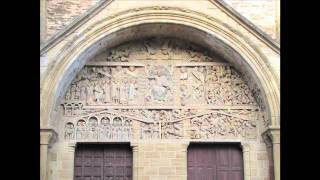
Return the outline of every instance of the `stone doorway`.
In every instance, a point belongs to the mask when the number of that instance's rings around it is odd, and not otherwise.
[[[266,123],[262,117],[263,111],[256,101],[255,93],[250,89],[242,74],[237,71],[232,65],[211,51],[190,42],[172,38],[156,37],[128,42],[110,49],[106,49],[87,61],[85,65],[72,81],[61,102],[61,124],[60,133],[64,135],[63,142],[68,143],[132,143],[136,144],[136,157],[134,165],[140,168],[133,168],[133,178],[139,179],[147,176],[151,179],[173,177],[178,177],[182,179],[187,179],[187,162],[186,149],[183,144],[193,141],[254,143],[258,146],[264,146],[258,134]],[[88,176],[92,174],[91,178],[104,175],[105,169],[98,172],[88,172]],[[143,170],[140,164],[151,164]],[[259,161],[261,165],[269,163],[266,161]],[[83,175],[82,171],[75,170],[76,174],[80,171]],[[103,154],[98,155],[103,159]]]

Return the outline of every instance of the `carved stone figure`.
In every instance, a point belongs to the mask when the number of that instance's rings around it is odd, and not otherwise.
[[[130,54],[130,50],[126,48],[119,48],[117,49],[111,50],[110,54],[107,58],[108,61],[125,62],[128,61],[128,58]]]
[[[110,119],[108,117],[104,117],[101,119],[100,130],[100,138],[103,139],[112,139],[112,135],[111,128]]]
[[[180,99],[181,105],[184,106],[186,105],[188,100],[191,96],[189,92],[188,93],[188,89],[186,85],[182,84],[180,87],[181,94]]]
[[[103,102],[105,98],[104,94],[104,90],[100,83],[98,82],[97,81],[94,85],[94,100],[95,104],[102,104],[102,102]]]
[[[72,114],[73,108],[71,103],[65,103],[63,104],[64,110],[64,115],[67,116],[72,116]]]
[[[115,117],[113,120],[113,139],[122,139],[122,121],[120,117]]]
[[[176,138],[180,138],[183,137],[182,126],[181,122],[172,123],[170,122],[166,122],[162,124],[162,137],[164,137],[166,139]]]
[[[118,65],[118,66],[115,67],[117,68],[112,69],[112,78],[118,78],[122,76],[123,76],[124,71],[123,70],[122,66]]]
[[[86,87],[85,86],[81,86],[80,91],[80,100],[82,101],[86,101],[86,94],[87,96]]]
[[[196,101],[197,99],[199,103],[200,102],[204,101],[204,86],[201,84],[195,84],[193,85],[192,85],[194,94]]]
[[[158,124],[160,123],[155,123],[155,122],[153,123],[142,123],[141,128],[141,138],[144,139],[158,139],[159,137],[159,126]]]
[[[170,40],[166,39],[167,40],[163,40],[162,43],[160,50],[161,50],[162,55],[164,55],[169,56],[169,60],[170,58],[171,60],[172,54],[173,49],[171,45]]]
[[[199,83],[204,83],[205,77],[204,67],[200,66],[199,67],[195,67],[192,72],[192,74],[198,82]]]
[[[101,74],[106,78],[111,78],[112,77],[111,73],[111,69],[105,66],[103,66],[103,67],[98,69],[97,72]]]
[[[131,139],[132,130],[131,126],[131,122],[129,120],[125,120],[123,129],[124,135],[123,134],[123,139],[127,140]]]
[[[75,85],[75,89],[74,100],[80,100],[80,98],[81,92],[80,87],[79,87]]]
[[[65,127],[65,139],[70,140],[74,139],[75,130],[74,127],[73,123],[70,123],[70,122],[66,124]]]
[[[70,98],[71,100],[75,100],[76,89],[76,85],[75,84],[71,84],[70,93],[71,91]]]
[[[83,108],[83,104],[81,102],[77,101],[72,101],[74,102],[65,102],[63,105],[64,111],[64,115],[67,116],[71,116],[80,115],[83,111],[82,112]]]
[[[142,123],[140,128],[141,130],[140,135],[142,140],[143,139],[151,139],[152,135],[152,130],[150,125],[145,123]]]
[[[180,79],[181,81],[185,81],[188,80],[188,69],[185,67],[181,67],[180,70]]]
[[[166,97],[168,89],[169,90],[166,86],[163,86],[156,81],[156,83],[155,81],[152,85],[152,95],[154,99],[154,100],[162,102],[164,102]]]
[[[112,79],[112,83],[111,87],[112,87],[111,93],[112,101],[114,104],[118,104],[120,101],[119,97],[120,95],[120,88],[119,81],[115,79]]]
[[[83,104],[81,103],[74,103],[72,109],[72,115],[80,115],[82,112]]]
[[[129,77],[133,78],[137,78],[137,74],[135,66],[129,66],[128,70],[126,72],[127,75],[129,75]]]
[[[149,75],[151,92],[151,98],[150,96],[148,100],[150,99],[153,101],[160,103],[167,102],[172,100],[171,87],[171,76],[169,70],[163,66],[152,66],[149,71]]]
[[[94,89],[94,85],[95,84],[91,83],[90,84],[87,88],[87,104],[90,105],[94,104],[95,103],[94,98],[95,97],[94,94],[95,90]]]
[[[129,87],[128,79],[123,79],[122,81],[122,85],[120,87],[120,104],[127,105],[128,103]]]
[[[217,136],[227,136],[246,137],[250,136],[252,137],[255,133],[255,127],[254,121],[247,120],[241,119],[238,114],[238,117],[236,114],[232,114],[228,115],[228,113],[224,113],[222,114],[218,112],[213,112],[213,113],[193,118],[190,121],[192,133],[191,138],[199,139],[200,138],[204,138],[206,139],[211,138]],[[237,114],[241,112],[237,111],[238,113]],[[252,133],[253,135],[249,134]]]
[[[155,55],[156,53],[155,45],[153,44],[151,43],[153,42],[148,41],[144,41],[144,43],[143,43],[145,47],[147,52],[148,52],[149,55]]]
[[[86,123],[85,121],[81,119],[81,121],[80,119],[77,123],[76,136],[76,138],[80,140],[80,139],[84,139],[87,138],[86,133]]]
[[[98,132],[99,134],[98,127],[98,122],[97,118],[93,117],[89,118],[89,124],[87,132],[89,132],[89,138],[92,139],[98,139]]]
[[[104,93],[105,91],[104,98],[104,103],[111,103],[111,79],[109,78],[107,78],[104,83],[105,84],[104,87]]]
[[[71,89],[69,88],[66,93],[65,98],[65,100],[71,100]]]
[[[137,96],[138,87],[136,87],[137,82],[136,81],[135,79],[131,79],[129,82],[128,98],[129,102],[130,102],[134,101]]]
[[[202,53],[196,50],[194,46],[189,46],[187,50],[188,54],[190,55],[191,61],[200,61],[201,59]]]

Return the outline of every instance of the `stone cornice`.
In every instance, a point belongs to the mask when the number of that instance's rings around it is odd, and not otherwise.
[[[280,44],[276,41],[254,24],[247,19],[226,3],[222,0],[208,0],[212,3],[216,5],[226,13],[233,19],[237,22],[241,24],[242,27],[249,31],[259,39],[262,41],[269,47],[277,53],[280,54]]]
[[[48,145],[54,143],[57,139],[58,135],[56,131],[52,129],[47,129],[43,128],[41,129],[40,130],[40,144],[43,145]]]

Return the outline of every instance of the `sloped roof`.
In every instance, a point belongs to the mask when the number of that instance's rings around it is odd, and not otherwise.
[[[88,10],[83,14],[79,16],[75,19],[68,25],[56,33],[52,36],[40,46],[40,54],[41,54],[48,49],[61,41],[65,37],[73,32],[83,24],[90,20],[93,17],[115,0],[102,0]],[[280,54],[280,44],[273,39],[267,34],[258,27],[227,4],[222,0],[207,0],[215,5],[227,14],[234,20],[237,22],[243,27],[265,43],[266,45],[279,54]]]
[[[263,41],[270,47],[277,52],[280,53],[280,44],[257,26],[250,21],[239,13],[229,5],[222,0],[208,0],[211,2],[214,4],[215,4],[227,13],[232,18],[236,21],[240,23],[245,28],[249,31],[253,33],[256,37]]]

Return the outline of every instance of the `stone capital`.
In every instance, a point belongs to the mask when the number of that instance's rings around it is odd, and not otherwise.
[[[68,152],[75,152],[75,151],[77,144],[76,142],[69,142],[67,145]]]
[[[132,147],[132,151],[135,152],[139,151],[138,150],[138,146],[139,147],[137,142],[131,142],[130,145]]]
[[[243,152],[249,152],[250,150],[250,144],[248,143],[241,143],[241,146],[243,150]]]
[[[55,141],[57,137],[57,133],[53,130],[51,129],[41,129],[40,132],[40,145],[49,145],[49,144],[54,142]]]
[[[76,148],[76,145],[78,145],[74,142],[69,142],[68,145],[70,148]]]
[[[272,147],[272,140],[269,135],[268,131],[264,131],[266,132],[262,133],[262,138],[264,141],[267,147]]]
[[[273,144],[280,144],[280,132],[278,131],[271,131],[270,134],[272,141]]]
[[[185,152],[189,151],[188,150],[188,146],[189,148],[190,143],[191,142],[187,141],[182,143],[183,149],[182,151]]]
[[[262,134],[263,139],[264,139],[266,144],[270,146],[270,145],[275,144],[280,144],[280,128],[276,127],[268,127],[270,128],[263,133]]]

